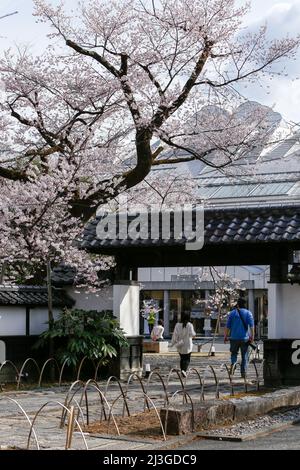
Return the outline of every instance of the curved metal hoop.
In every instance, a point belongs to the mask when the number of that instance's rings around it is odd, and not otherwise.
[[[129,376],[129,377],[127,381],[126,390],[126,395],[127,395],[130,383],[134,377],[138,380],[142,390],[142,392],[146,394],[146,392],[144,384],[142,381],[141,377],[135,372]],[[146,398],[145,397],[144,404],[144,411],[147,405],[148,410],[150,410],[149,404]],[[123,412],[124,414],[124,409]]]
[[[113,414],[112,411],[112,407],[108,402],[105,396],[98,386],[93,383],[90,383],[89,386],[96,389],[99,394],[101,398],[101,404],[104,401],[109,411],[109,416],[108,421],[110,421],[110,416],[111,416],[113,421],[118,435],[120,435],[119,429]],[[121,392],[120,396],[123,396]],[[108,424],[109,426],[109,423]]]
[[[215,371],[212,365],[207,365],[209,366],[206,366],[204,373],[202,385],[201,396],[204,396],[204,389],[206,378],[206,372],[210,370],[211,371],[212,371],[216,387],[215,398],[219,398],[219,384],[218,379],[216,375]]]
[[[95,367],[94,361],[90,358],[86,356],[84,356],[80,363],[78,368],[76,380],[80,380],[80,376],[81,370],[83,366],[84,362],[86,362],[88,360],[92,362]]]
[[[65,397],[64,404],[65,407],[67,408],[74,398],[74,397],[79,390],[86,384],[80,380],[76,380],[76,381],[72,383]],[[66,417],[66,413],[64,409],[62,411],[60,426],[61,429],[64,425]],[[76,385],[79,385],[78,389],[73,392],[73,388],[74,389]],[[69,398],[69,397],[72,391],[73,393],[70,399]]]
[[[69,359],[65,359],[65,361],[64,361],[60,370],[59,381],[58,385],[59,387],[61,386],[62,378],[64,370],[67,365],[69,366],[68,363]]]
[[[71,410],[65,406],[65,405],[58,401],[50,400],[41,406],[36,413],[33,419],[28,437],[27,444],[27,449],[29,449],[30,442],[32,430],[37,418],[43,409],[49,405],[50,404],[54,404],[58,405],[63,408],[63,412],[71,414]],[[88,446],[83,432],[81,427],[77,419],[74,416],[74,421],[79,430],[83,440],[86,450],[88,450]]]
[[[0,397],[0,401],[7,400],[8,400],[16,404],[21,411],[25,417],[27,421],[30,426],[30,433],[33,433],[36,444],[37,450],[41,449],[40,448],[38,440],[33,424],[30,419],[28,415],[21,405],[18,402],[18,401],[9,397]]]
[[[98,371],[99,367],[103,364],[102,358],[97,364],[95,370],[94,380],[97,381]]]
[[[149,402],[152,406],[155,411],[157,417],[159,421],[163,436],[164,441],[166,441],[166,436],[162,422],[158,411],[157,408],[152,400],[148,395],[143,392],[134,392],[143,395],[144,399],[146,398]],[[111,406],[111,412],[113,408],[113,407],[122,396],[122,394],[120,394],[114,401]],[[146,394],[146,397],[145,396]]]
[[[164,390],[165,398],[164,405],[169,402],[168,391],[166,385],[162,376],[158,371],[154,370],[150,373],[150,374],[147,381],[146,388],[146,394],[148,394],[149,390],[149,386],[152,378],[155,374],[156,375],[158,376],[160,381],[162,384]]]
[[[187,372],[187,376],[188,378],[191,374],[191,372],[193,372],[198,376],[201,393],[200,396],[200,401],[203,400],[203,401],[205,400],[204,393],[202,389],[202,380],[200,372],[194,367],[190,368],[189,368]]]
[[[167,389],[169,393],[169,383],[171,375],[174,373],[178,376],[182,389],[183,390],[185,390],[185,387],[187,378],[186,376],[184,383],[181,376],[181,372],[176,368],[171,368],[171,369],[167,377]],[[184,394],[184,400],[186,403],[186,397]]]
[[[35,359],[31,358],[27,358],[24,362],[20,370],[17,383],[17,390],[19,390],[20,384],[21,379],[23,371],[25,367],[28,362],[33,362],[36,367],[36,368],[38,372],[38,376],[40,376],[40,369]]]
[[[54,362],[57,368],[59,373],[60,373],[60,369],[58,364],[55,358],[50,358],[46,360],[42,367],[41,372],[40,374],[38,383],[38,387],[41,387],[42,379],[43,374],[46,367],[48,363],[53,362]]]
[[[89,379],[86,383],[83,390],[80,398],[79,405],[81,407],[83,399],[83,397],[85,397],[86,415],[86,424],[89,425],[89,406],[87,392],[88,387],[92,384],[96,386],[98,392],[99,387],[97,381],[93,379]],[[99,393],[101,401],[102,409],[104,413],[105,419],[106,419],[105,407],[104,406],[104,401],[102,397],[102,394]]]
[[[6,360],[1,364],[0,369],[0,374],[2,370],[6,365],[10,365],[14,370],[16,374],[15,378],[16,384],[18,381],[19,375],[20,373],[18,369],[15,364],[11,361],[10,360]],[[0,383],[1,388],[1,392],[2,390],[2,385]]]
[[[128,404],[126,396],[126,392],[124,392],[122,385],[119,379],[115,376],[110,376],[107,381],[105,389],[104,396],[107,397],[107,393],[110,383],[114,380],[118,385],[124,400],[123,413],[123,417],[124,415],[124,413],[126,407],[127,415],[130,416],[130,413]]]

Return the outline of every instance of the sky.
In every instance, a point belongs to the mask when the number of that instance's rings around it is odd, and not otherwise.
[[[0,20],[0,42],[2,50],[18,45],[25,44],[31,47],[34,51],[39,52],[43,50],[47,42],[45,24],[36,23],[36,19],[32,16],[33,6],[32,0],[0,0],[0,17],[10,12],[19,11],[16,15]],[[300,78],[300,51],[296,61],[287,62],[287,77],[277,78],[261,84],[261,87],[253,86],[242,89],[243,94],[249,99],[257,101],[265,105],[274,107],[275,111],[280,112],[285,119],[296,123],[300,122]],[[271,37],[281,37],[287,34],[296,35],[300,33],[300,0],[252,0],[252,9],[245,19],[246,25],[252,30],[262,23],[267,22]],[[241,5],[244,0],[238,0]]]

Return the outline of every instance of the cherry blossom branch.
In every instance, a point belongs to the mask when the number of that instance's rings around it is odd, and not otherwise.
[[[157,111],[153,117],[151,122],[152,126],[157,129],[161,127],[164,122],[174,113],[178,110],[181,105],[186,101],[190,92],[195,85],[197,79],[201,73],[209,57],[213,45],[214,44],[206,39],[205,45],[203,51],[200,56],[192,73],[189,78],[186,82],[181,92],[177,98],[169,105],[160,105]]]

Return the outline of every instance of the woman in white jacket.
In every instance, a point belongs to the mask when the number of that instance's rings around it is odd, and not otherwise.
[[[190,317],[189,313],[185,312],[182,316],[182,321],[177,323],[176,323],[172,337],[171,346],[175,346],[180,356],[180,367],[182,375],[186,378],[186,372],[190,363],[191,354],[193,347],[192,338],[196,336],[193,325],[190,321]]]

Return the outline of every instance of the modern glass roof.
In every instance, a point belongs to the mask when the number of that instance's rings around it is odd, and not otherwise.
[[[282,159],[292,148],[298,142],[299,138],[299,137],[295,136],[286,140],[278,145],[272,150],[270,152],[266,153],[265,157],[272,160],[277,159]]]
[[[291,189],[295,186],[296,182],[277,182],[273,183],[245,184],[215,186],[199,187],[199,197],[206,199],[239,198],[249,197],[272,196],[276,196],[288,194]]]
[[[258,184],[250,184],[248,185],[227,185],[220,188],[214,196],[215,197],[219,198],[238,197],[247,197],[251,192],[257,185]]]
[[[290,182],[294,184],[295,182],[300,181],[300,171],[282,172],[262,172],[255,174],[236,174],[233,176],[228,175],[226,176],[219,176],[217,170],[213,170],[215,171],[211,171],[211,175],[207,176],[205,172],[197,178],[200,187],[202,186],[209,187],[213,186],[218,187],[225,185],[246,184],[262,184],[271,182],[286,183]],[[260,180],[257,180],[259,176]]]
[[[287,194],[291,188],[295,185],[295,182],[283,182],[279,183],[280,182],[276,183],[260,184],[251,192],[251,196],[257,196],[282,195]]]
[[[217,192],[219,188],[219,186],[214,186],[212,187],[199,187],[199,192],[198,192],[200,197],[203,198],[211,198],[213,194]]]

